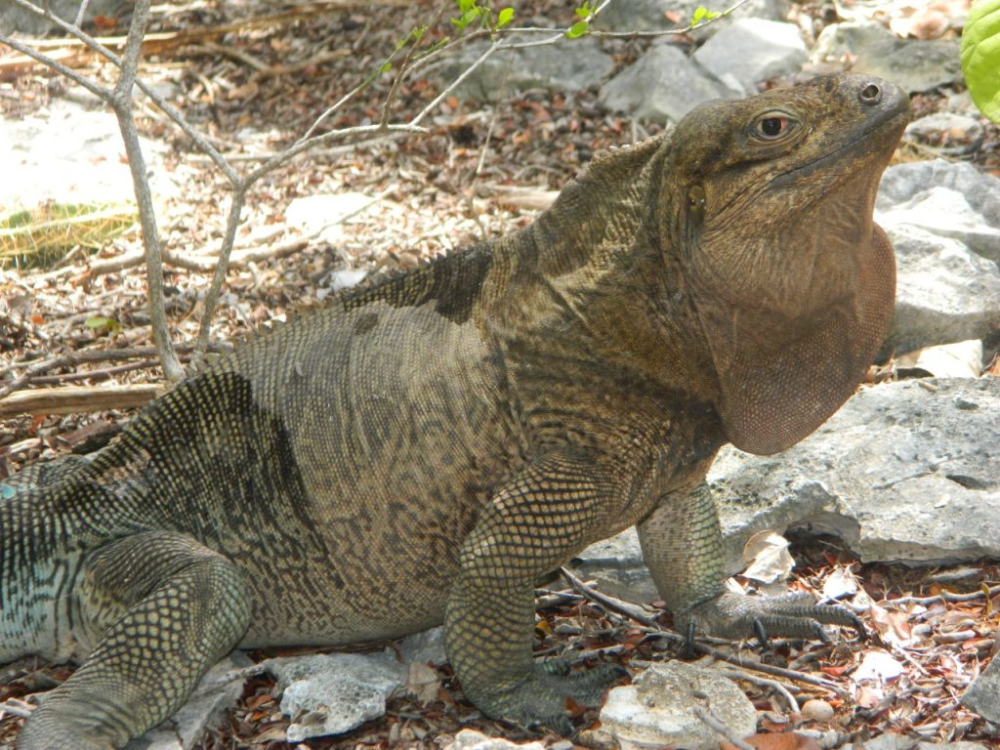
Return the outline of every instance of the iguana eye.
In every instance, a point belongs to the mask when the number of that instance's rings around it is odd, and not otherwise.
[[[780,140],[787,136],[796,127],[796,122],[783,112],[769,112],[757,119],[754,124],[752,130],[753,135],[761,141],[772,142]]]

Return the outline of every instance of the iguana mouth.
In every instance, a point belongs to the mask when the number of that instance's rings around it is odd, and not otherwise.
[[[836,149],[801,166],[779,175],[771,181],[771,185],[779,187],[794,182],[803,177],[807,176],[833,162],[843,160],[846,155],[858,149],[858,145],[867,139],[872,134],[884,129],[888,130],[897,120],[904,123],[908,118],[908,110],[904,96],[898,105],[871,124],[854,138]],[[880,149],[872,149],[873,153]]]

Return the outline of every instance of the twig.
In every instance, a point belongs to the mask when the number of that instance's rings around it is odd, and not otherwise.
[[[132,385],[51,388],[34,391],[24,391],[12,394],[0,402],[0,416],[8,416],[25,413],[38,415],[59,414],[68,414],[143,406],[165,391],[164,386],[160,384],[130,384]]]
[[[241,220],[240,215],[245,202],[245,198],[249,183],[241,181],[235,188],[230,208],[228,213],[226,233],[222,242],[216,267],[209,289],[205,296],[203,313],[199,329],[193,365],[198,366],[207,348],[211,326],[211,321],[228,268],[230,255],[234,244],[236,232]]]
[[[78,365],[84,363],[127,360],[127,359],[156,357],[158,352],[152,347],[140,347],[129,349],[113,349],[93,351],[83,351],[48,359],[29,365],[23,374],[0,388],[0,399],[24,386],[35,376],[53,369]],[[230,350],[232,346],[217,344],[209,347],[216,351],[225,352]],[[194,347],[181,345],[176,350],[182,353],[192,351]],[[12,368],[8,368],[0,372],[0,376],[6,375]]]
[[[780,694],[784,699],[788,705],[790,712],[795,713],[799,713],[800,709],[798,702],[785,685],[779,681],[767,679],[756,675],[748,674],[745,670],[727,669],[719,669],[719,673],[733,679],[745,680],[759,686],[771,689]]]
[[[35,707],[25,702],[15,698],[11,698],[0,705],[0,719],[5,714],[22,718],[29,718],[34,710]]]
[[[406,55],[401,64],[398,72],[392,82],[389,93],[385,96],[380,123],[383,127],[388,124],[391,104],[397,95],[399,87],[403,79],[407,73],[413,56],[424,36],[423,34],[418,38],[413,40]],[[440,20],[447,6],[444,3],[440,4],[437,12],[428,27],[436,25]]]
[[[42,386],[55,385],[83,380],[99,380],[108,379],[117,375],[140,370],[152,368],[158,366],[158,361],[151,359],[141,362],[114,366],[106,368],[56,375],[48,375],[33,377],[30,381],[30,385]],[[182,362],[185,357],[181,357]]]
[[[133,107],[132,90],[135,82],[149,10],[149,0],[136,0],[119,76],[111,103],[118,120],[133,181],[146,251],[146,266],[150,316],[153,338],[167,379],[176,382],[184,376],[184,370],[176,356],[167,325],[163,287],[163,270],[157,222],[150,189],[146,174],[146,166],[132,111]]]
[[[995,586],[984,590],[982,589],[972,592],[961,594],[945,591],[940,594],[926,597],[906,596],[885,601],[884,604],[889,605],[893,605],[903,603],[912,603],[925,605],[943,601],[955,603],[972,601],[981,598],[987,597],[992,598],[1000,593],[1000,586]]]
[[[738,656],[732,656],[707,645],[700,638],[691,644],[695,652],[710,656],[715,659],[746,669],[750,669],[791,681],[803,682],[832,692],[845,699],[848,697],[845,691],[831,681],[811,675],[758,662],[746,660]],[[687,639],[679,634],[666,630],[642,612],[638,612],[635,606],[594,590],[564,568],[560,568],[561,572],[576,590],[592,601],[631,618],[650,629],[650,636],[664,638],[676,644],[686,643]]]
[[[720,719],[713,713],[709,707],[704,707],[695,703],[692,707],[694,712],[703,723],[704,723],[711,729],[741,750],[756,750],[753,746],[747,743],[734,732]]]
[[[602,593],[588,586],[565,567],[561,567],[560,572],[570,585],[574,589],[587,598],[617,613],[625,616],[650,628],[662,630],[656,620],[642,612],[637,606]],[[680,639],[680,635],[675,636]]]
[[[74,23],[75,26],[80,27],[82,26],[86,13],[89,4],[89,0],[81,0],[79,9],[76,17]]]
[[[54,59],[29,47],[6,35],[0,33],[0,42],[53,69],[84,88],[110,105],[111,94],[107,89],[92,82],[85,77]]]

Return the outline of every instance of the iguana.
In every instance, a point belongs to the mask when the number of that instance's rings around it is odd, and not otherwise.
[[[19,750],[105,750],[117,748],[173,714],[211,664],[236,647],[346,643],[402,636],[444,622],[447,655],[468,698],[490,716],[567,728],[566,697],[593,704],[616,672],[599,667],[578,674],[532,662],[533,583],[591,543],[636,524],[652,576],[680,626],[736,635],[819,635],[822,623],[858,624],[850,612],[793,597],[742,597],[724,592],[720,530],[703,478],[719,447],[728,442],[758,455],[782,451],[813,431],[853,393],[888,328],[894,297],[894,260],[888,240],[871,218],[876,188],[909,117],[907,97],[886,81],[840,74],[740,101],[705,103],[667,134],[597,158],[531,226],[437,261],[408,275],[340,296],[331,307],[256,338],[154,402],[109,446],[92,457],[12,477],[0,501],[0,662],[33,653],[48,659],[81,658],[82,666],[35,709],[17,741]]]

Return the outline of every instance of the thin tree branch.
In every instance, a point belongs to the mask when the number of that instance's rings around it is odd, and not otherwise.
[[[10,47],[54,70],[86,89],[110,105],[113,96],[111,91],[91,81],[65,65],[46,55],[3,34],[0,34],[0,43]]]
[[[235,188],[228,216],[226,232],[221,246],[218,260],[209,289],[204,300],[204,307],[199,329],[193,365],[197,367],[208,345],[212,319],[229,264],[230,257],[235,241],[236,232],[240,223],[240,217],[245,201],[246,191],[250,183],[243,181]]]
[[[151,323],[153,337],[167,380],[175,382],[183,378],[184,370],[174,351],[166,318],[164,298],[163,271],[160,243],[150,187],[146,175],[146,165],[133,116],[132,93],[140,58],[142,41],[148,18],[149,0],[136,0],[119,78],[114,91],[112,105],[118,120],[133,181],[146,252],[147,282]]]

